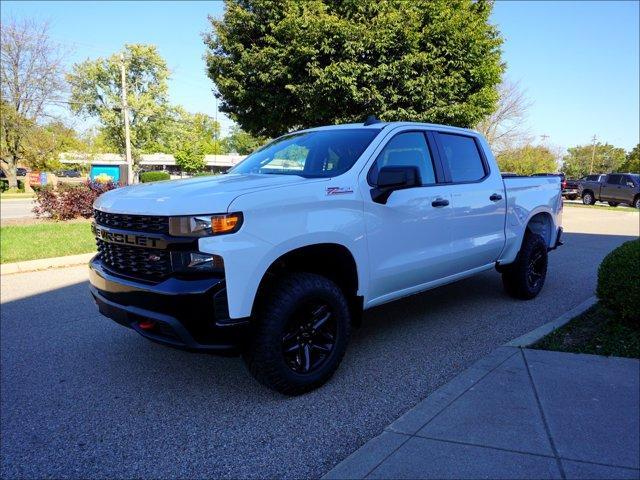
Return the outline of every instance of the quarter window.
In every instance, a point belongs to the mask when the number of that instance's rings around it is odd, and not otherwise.
[[[448,165],[452,182],[468,182],[477,181],[483,178],[486,174],[484,164],[480,156],[475,140],[471,137],[453,134],[438,133],[444,156],[444,160]]]
[[[413,166],[417,167],[420,175],[420,180],[422,185],[436,184],[434,169],[432,160],[424,134],[420,132],[407,132],[398,135],[391,139],[380,153],[373,166],[369,176],[370,183],[376,184],[379,170],[384,167],[396,166]]]

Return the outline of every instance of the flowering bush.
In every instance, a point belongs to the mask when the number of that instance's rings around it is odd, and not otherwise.
[[[87,218],[91,217],[93,213],[93,204],[96,198],[103,193],[117,187],[117,184],[110,182],[104,182],[87,181],[78,185],[60,183],[56,189],[50,186],[44,188],[36,193],[36,205],[33,210],[37,217],[47,216],[55,220],[67,220],[80,217]]]

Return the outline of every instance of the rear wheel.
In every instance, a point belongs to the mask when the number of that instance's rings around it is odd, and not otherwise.
[[[620,204],[616,202],[608,202],[609,206],[614,207],[616,207]]]
[[[503,284],[506,291],[512,297],[525,300],[533,299],[539,294],[545,282],[548,262],[547,249],[547,245],[542,236],[527,231],[523,240],[523,244],[515,262],[505,267],[502,273]]]
[[[632,206],[638,209],[640,209],[640,196],[639,196],[634,199]]]
[[[249,346],[244,355],[245,362],[252,375],[261,383],[275,390],[288,395],[298,395],[319,387],[331,377],[343,358],[350,335],[350,316],[347,300],[338,286],[328,279],[319,275],[307,273],[294,273],[276,282],[263,299],[256,315]]]
[[[583,200],[583,204],[588,205],[594,205],[595,203],[595,199],[594,195],[590,192],[586,192],[588,193],[584,193],[582,199]]]

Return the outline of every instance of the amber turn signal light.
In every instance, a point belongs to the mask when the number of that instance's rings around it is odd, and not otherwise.
[[[236,231],[240,228],[242,221],[242,217],[240,213],[229,213],[231,214],[217,215],[211,217],[211,229],[214,234],[230,233]]]

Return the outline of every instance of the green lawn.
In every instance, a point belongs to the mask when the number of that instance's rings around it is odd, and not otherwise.
[[[569,323],[548,335],[530,348],[566,352],[596,354],[610,356],[640,358],[640,324],[636,322],[627,322],[620,320],[615,313],[598,304],[573,319]]]
[[[640,212],[640,210],[626,205],[620,205],[616,207],[612,207],[608,205],[602,204],[587,205],[575,203],[564,202],[564,207],[587,208],[592,209],[611,210],[615,211],[636,212]]]
[[[86,221],[70,221],[68,222],[51,222],[26,225],[4,226],[0,228],[0,263],[8,263],[21,261],[70,255],[93,252],[96,247],[94,238],[91,232],[90,223]]]

